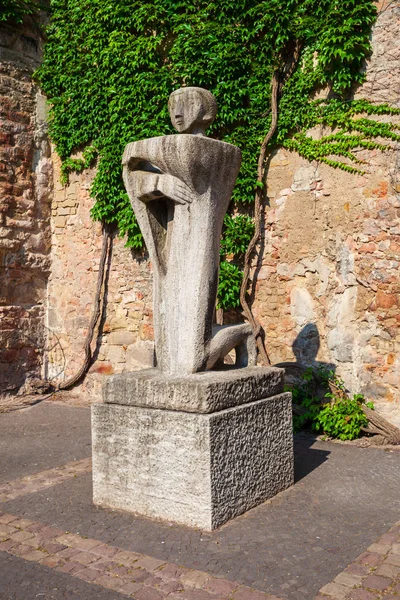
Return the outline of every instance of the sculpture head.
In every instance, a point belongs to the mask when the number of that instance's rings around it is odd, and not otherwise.
[[[217,110],[217,105],[216,100],[212,93],[205,89],[196,87],[181,88],[173,92],[170,96],[168,105],[171,121],[175,129],[180,133],[187,133],[204,135],[206,128],[211,125],[215,118]]]

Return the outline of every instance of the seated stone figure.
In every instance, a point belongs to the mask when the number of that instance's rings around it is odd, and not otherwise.
[[[153,267],[154,275],[153,295],[156,363],[160,370],[171,375],[185,375],[212,368],[233,348],[237,348],[237,367],[256,363],[255,342],[249,325],[239,325],[215,329],[213,334],[212,322],[218,285],[219,248],[223,219],[229,204],[233,187],[241,165],[241,152],[236,146],[205,137],[205,129],[214,121],[217,108],[214,96],[203,88],[187,87],[173,92],[170,97],[169,108],[172,123],[179,133],[134,142],[127,145],[123,157],[123,175],[126,188],[145,241]]]

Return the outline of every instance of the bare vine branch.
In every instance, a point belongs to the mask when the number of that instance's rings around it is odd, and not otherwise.
[[[70,389],[82,380],[87,373],[92,363],[92,355],[91,344],[93,339],[96,326],[101,314],[102,296],[101,292],[103,288],[105,273],[105,266],[112,247],[112,235],[108,227],[104,225],[103,234],[102,248],[100,260],[96,291],[94,301],[93,312],[84,345],[85,358],[81,367],[75,375],[66,381],[62,382],[57,389],[62,390]]]
[[[261,212],[265,181],[265,164],[267,156],[268,145],[275,134],[277,129],[279,105],[279,97],[283,86],[292,75],[298,63],[300,57],[302,45],[300,41],[296,41],[293,51],[283,70],[282,77],[278,68],[274,72],[271,81],[271,122],[270,127],[261,145],[258,161],[256,192],[255,190],[254,211],[255,231],[247,249],[244,260],[244,267],[243,278],[240,293],[240,302],[245,316],[251,325],[253,330],[261,360],[264,365],[270,365],[271,363],[265,344],[261,324],[256,321],[246,296],[250,279],[251,261],[253,253],[260,238],[261,230]]]

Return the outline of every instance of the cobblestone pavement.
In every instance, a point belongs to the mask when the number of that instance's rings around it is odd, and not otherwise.
[[[0,415],[0,484],[37,472],[63,465],[71,461],[80,459],[90,456],[91,452],[90,413],[89,409],[78,410],[70,407],[45,402],[23,410]]]
[[[322,588],[316,600],[339,600],[343,599],[350,600],[400,600],[400,521],[374,543],[330,583]]]
[[[371,591],[370,583],[376,584],[391,573],[391,595],[398,584],[394,579],[399,546],[392,538],[397,534],[395,529],[378,543],[386,552],[369,551],[366,559],[362,552],[397,522],[400,514],[400,452],[380,449],[363,449],[337,444],[316,442],[309,435],[296,439],[296,466],[297,482],[294,487],[211,534],[170,524],[139,518],[129,514],[96,508],[91,505],[90,475],[86,474],[89,462],[81,459],[88,452],[89,426],[89,410],[52,404],[54,428],[65,431],[65,422],[58,425],[56,415],[62,420],[67,415],[71,423],[80,423],[65,441],[67,458],[73,448],[79,461],[63,469],[53,465],[62,454],[50,455],[50,464],[57,475],[53,480],[48,474],[36,474],[34,489],[29,487],[28,471],[35,473],[43,452],[39,444],[32,443],[30,460],[23,471],[23,481],[14,481],[8,488],[9,494],[15,486],[19,496],[0,505],[3,512],[2,548],[0,578],[4,563],[9,565],[4,592],[0,585],[0,600],[25,600],[23,585],[31,576],[43,583],[42,598],[124,598],[129,593],[137,600],[160,600],[165,597],[204,600],[231,598],[247,600],[276,597],[297,600],[315,598],[322,587],[319,598],[345,598],[348,593],[356,594],[354,600],[384,598],[384,593]],[[18,413],[0,416],[0,440],[5,418],[14,417],[14,431],[18,431],[18,415],[22,415],[28,440],[40,423],[40,415],[34,415],[30,431],[27,416],[40,409],[46,419],[47,404]],[[118,560],[96,556],[95,547],[111,548]],[[109,596],[97,595],[85,588],[102,590],[99,586],[110,586]],[[375,553],[382,557],[382,564],[363,564]],[[15,442],[9,450],[0,441],[0,452],[19,452]],[[137,581],[138,569],[144,570],[144,579]],[[19,460],[15,455],[12,459],[5,457],[6,465]],[[50,545],[43,559],[43,541]],[[27,565],[27,577],[21,573],[21,565]],[[127,570],[136,570],[135,581]],[[75,547],[83,541],[87,549]],[[23,448],[21,456],[26,457],[28,449]],[[42,446],[46,446],[47,437],[43,435]],[[61,538],[69,531],[73,537]],[[370,571],[383,567],[383,572]],[[8,575],[15,571],[15,580]],[[353,571],[347,565],[354,562]],[[151,561],[141,565],[140,560]]]

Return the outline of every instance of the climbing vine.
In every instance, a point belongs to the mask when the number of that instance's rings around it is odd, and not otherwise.
[[[0,0],[0,23],[8,22],[16,24],[22,23],[25,16],[37,15],[40,10],[44,10],[46,7],[46,0]]]
[[[51,0],[51,21],[47,31],[44,60],[36,76],[50,103],[50,133],[62,161],[62,176],[65,183],[71,171],[81,171],[97,161],[97,169],[91,192],[94,202],[91,215],[94,219],[116,224],[130,247],[141,249],[142,237],[122,183],[121,158],[125,145],[132,141],[173,132],[167,112],[167,100],[170,93],[182,85],[202,86],[215,93],[220,110],[209,134],[239,146],[243,154],[243,163],[232,198],[231,214],[226,217],[221,247],[220,306],[225,309],[238,306],[243,256],[254,232],[254,225],[249,215],[257,186],[264,186],[257,176],[257,164],[262,141],[271,124],[271,84],[274,75],[279,83],[279,108],[277,124],[267,149],[282,146],[310,160],[317,160],[351,172],[362,171],[363,165],[354,152],[357,148],[384,149],[390,141],[400,139],[394,124],[377,122],[374,116],[399,112],[386,105],[374,105],[364,100],[350,101],[352,87],[364,81],[363,62],[370,52],[370,31],[376,17],[376,9],[372,0],[224,0],[220,1],[200,0],[190,2],[183,0]],[[326,136],[316,140],[306,133],[317,124],[329,128]],[[316,99],[316,91],[327,89],[324,99]],[[7,4],[21,4],[7,0]]]

